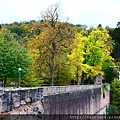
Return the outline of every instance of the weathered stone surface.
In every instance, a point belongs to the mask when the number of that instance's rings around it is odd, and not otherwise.
[[[94,78],[94,84],[99,85],[103,84],[102,83],[102,76],[103,75],[99,74]]]
[[[0,114],[2,110],[2,99],[0,97]]]
[[[25,100],[21,100],[21,103],[19,104],[24,105],[26,104]]]
[[[26,102],[28,103],[32,101],[31,100],[30,98],[26,98],[25,101]]]
[[[109,104],[110,100],[110,92],[105,90],[104,92],[104,96],[100,93],[101,89],[101,86],[99,85],[86,85],[82,86],[78,85],[80,86],[64,86],[46,87],[39,89],[41,88],[27,89],[13,89],[2,92],[5,94],[1,95],[0,102],[0,113],[4,113],[6,112],[12,114],[35,114],[35,116],[39,112],[43,114],[94,114],[100,110],[102,108],[108,104]]]
[[[105,94],[106,98],[103,98],[103,95],[101,95],[101,89],[99,86],[98,88],[90,89],[84,90],[86,89],[79,91],[69,92],[60,94],[45,96],[43,100],[44,110],[44,114],[94,114],[96,113],[102,108],[108,104],[109,104],[110,100],[109,102],[109,91],[105,91]]]

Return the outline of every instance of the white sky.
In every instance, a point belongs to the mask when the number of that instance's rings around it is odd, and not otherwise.
[[[56,3],[60,3],[63,14],[62,16],[67,17],[69,17],[69,23],[78,24],[84,24],[88,26],[88,27],[92,26],[97,28],[98,24],[102,24],[103,27],[107,26],[107,25],[111,27],[116,27],[118,21],[119,23],[120,19],[120,0],[0,0],[0,24],[3,23],[8,23],[32,20],[38,20],[38,16],[40,16],[40,13],[46,9],[49,5]]]

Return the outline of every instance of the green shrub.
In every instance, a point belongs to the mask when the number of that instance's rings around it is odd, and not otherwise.
[[[115,78],[111,84],[111,88],[110,92],[111,96],[110,95],[111,103],[112,104],[118,106],[120,106],[120,80],[116,79]]]

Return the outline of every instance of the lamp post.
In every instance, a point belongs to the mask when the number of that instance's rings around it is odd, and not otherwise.
[[[19,77],[18,81],[19,79],[18,84],[19,89],[20,88],[20,84],[21,74],[22,68],[18,68]]]

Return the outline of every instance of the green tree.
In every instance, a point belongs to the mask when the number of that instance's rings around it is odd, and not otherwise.
[[[71,66],[67,65],[60,66],[62,65],[58,66],[56,73],[56,78],[54,82],[55,84],[62,85],[70,85],[71,80],[73,79],[73,75],[71,71],[70,72],[70,67]]]
[[[111,96],[111,104],[115,105],[116,106],[120,106],[120,101],[119,103],[120,99],[120,81],[118,79],[114,79],[114,80],[111,84],[111,92],[110,90]]]
[[[112,63],[103,62],[103,64],[102,69],[104,73],[103,76],[103,81],[111,84],[111,82],[115,79],[113,78],[118,78],[118,74],[117,71],[115,71],[113,67],[111,67],[115,65]]]
[[[20,45],[10,32],[10,31],[5,28],[2,28],[0,31],[0,76],[1,80],[5,81],[4,82],[4,86],[5,86],[7,82],[7,78],[17,78],[18,74],[18,68],[22,68],[23,69],[22,71],[22,75],[26,74],[28,71],[28,66],[30,65],[31,61],[31,60],[28,56],[28,55],[27,51],[25,47]]]
[[[116,28],[107,28],[107,29],[109,32],[109,34],[115,42],[115,44],[113,52],[111,54],[113,58],[114,58],[116,62],[118,62],[120,58],[120,27]]]

